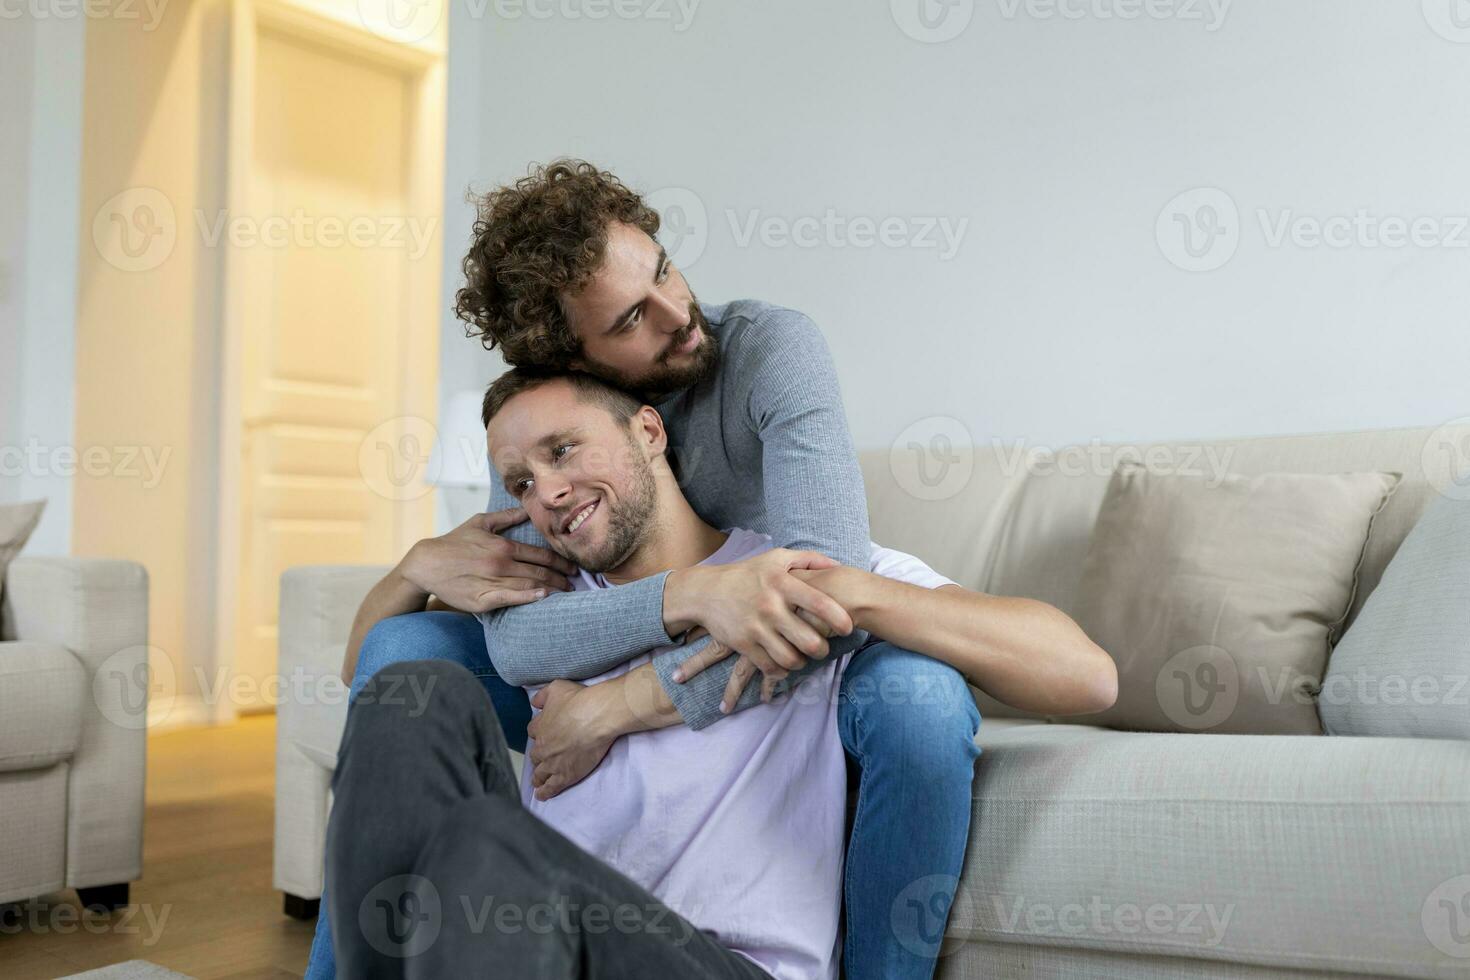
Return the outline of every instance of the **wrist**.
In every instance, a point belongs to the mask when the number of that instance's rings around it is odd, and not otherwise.
[[[837,590],[833,594],[848,612],[856,629],[870,630],[872,622],[881,610],[883,593],[882,587],[885,581],[882,576],[860,569],[845,566],[833,570],[837,579]]]
[[[586,718],[586,730],[598,741],[611,741],[634,730],[632,709],[625,691],[624,677],[587,686],[583,696],[591,700],[590,709]]]
[[[427,601],[431,593],[418,579],[415,552],[418,546],[414,545],[409,551],[389,573],[389,578],[392,583],[395,594],[407,600]]]
[[[423,553],[421,546],[424,542],[418,541],[410,547],[392,568],[391,576],[395,579],[400,587],[406,586],[428,595],[429,591],[420,585],[419,574],[419,561]]]
[[[708,570],[699,566],[692,566],[671,571],[665,578],[663,594],[663,619],[665,631],[672,638],[677,637],[695,626],[700,625],[700,597]]]
[[[603,707],[604,713],[599,722],[598,732],[602,737],[613,739],[641,732],[659,729],[682,723],[682,719],[665,690],[652,663],[646,663],[611,681],[598,686],[606,688],[607,702]]]

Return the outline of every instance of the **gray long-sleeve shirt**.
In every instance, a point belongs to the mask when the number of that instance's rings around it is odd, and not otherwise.
[[[719,367],[711,377],[656,404],[668,431],[670,451],[685,495],[700,518],[721,529],[742,527],[771,535],[777,546],[820,552],[852,567],[867,568],[870,542],[864,489],[829,351],[816,325],[802,313],[756,301],[700,306],[721,348]],[[552,594],[539,601],[482,614],[489,654],[499,674],[510,684],[525,685],[594,676],[648,650],[674,642],[663,626],[663,588],[668,572],[609,590]],[[660,681],[689,728],[701,729],[722,717],[718,704],[735,663],[732,657],[680,685],[672,681],[673,670],[708,640],[667,650],[653,660]],[[492,468],[490,511],[518,505]],[[545,539],[528,522],[506,532],[511,538],[545,547]],[[856,649],[864,637],[859,633],[830,641],[832,657]],[[736,708],[745,708],[759,701],[759,677],[748,684]]]

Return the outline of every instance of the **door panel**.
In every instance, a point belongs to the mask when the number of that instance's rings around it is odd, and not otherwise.
[[[376,426],[403,413],[403,324],[408,321],[410,258],[405,242],[388,234],[395,220],[410,213],[408,172],[412,134],[412,77],[398,68],[267,27],[256,34],[248,189],[249,214],[230,217],[254,232],[241,311],[239,519],[241,523],[235,670],[262,683],[276,671],[276,624],[280,574],[300,564],[393,562],[405,505],[374,491],[359,469],[359,447]],[[246,699],[240,710],[268,707],[262,699]]]

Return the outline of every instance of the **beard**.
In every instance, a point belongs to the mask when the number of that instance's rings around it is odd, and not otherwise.
[[[664,353],[650,369],[640,374],[619,371],[602,365],[591,365],[598,376],[627,391],[636,393],[651,403],[660,401],[672,393],[691,387],[712,375],[718,365],[719,349],[717,340],[694,299],[689,304],[690,323],[671,340]],[[698,346],[688,356],[693,359],[688,365],[671,365],[674,350],[687,341],[695,330],[701,330],[703,338]]]
[[[627,485],[620,489],[618,502],[603,501],[608,508],[608,529],[604,540],[579,549],[559,539],[555,551],[589,572],[605,572],[623,565],[644,541],[651,528],[656,505],[656,485],[651,465],[638,454],[630,439],[632,465]]]

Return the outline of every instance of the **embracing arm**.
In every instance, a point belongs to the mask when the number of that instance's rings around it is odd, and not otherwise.
[[[935,590],[864,571],[839,568],[821,571],[792,573],[828,593],[851,612],[856,624],[904,648],[927,655],[957,668],[973,685],[1014,708],[1049,715],[1087,714],[1105,710],[1116,701],[1117,675],[1113,660],[1067,615],[1049,604],[1031,599],[988,595],[948,584]]]
[[[424,610],[447,609],[478,614],[497,607],[532,602],[548,592],[570,588],[565,576],[575,571],[572,563],[548,550],[509,540],[502,532],[526,519],[524,511],[517,507],[475,515],[449,533],[417,542],[392,571],[373,587],[356,612],[345,654],[342,675],[348,685],[352,681],[363,642],[372,627],[385,618]]]
[[[822,335],[809,318],[790,310],[768,312],[769,321],[749,329],[741,341],[748,349],[738,364],[728,364],[724,369],[740,372],[733,380],[736,390],[748,392],[748,421],[762,441],[762,489],[770,536],[777,547],[817,552],[852,568],[868,567],[870,543],[865,490],[847,425],[834,365]],[[691,646],[664,651],[652,661],[664,688],[690,728],[700,729],[724,716],[719,705],[738,659],[732,656],[681,682],[674,678],[681,664],[703,648]],[[830,640],[828,656],[839,656],[857,649],[866,638],[860,629]],[[761,701],[760,678],[749,680],[733,710],[746,708]],[[784,686],[789,686],[824,662],[815,658],[790,673]]]
[[[617,677],[587,686],[569,681],[555,681],[541,689],[531,701],[538,711],[527,729],[532,741],[527,763],[532,766],[532,784],[536,799],[547,800],[583,779],[598,766],[615,740],[625,735],[673,726],[682,722],[650,664],[644,664]]]
[[[1014,708],[1051,715],[1087,714],[1107,709],[1117,697],[1117,673],[1112,660],[1065,614],[1048,604],[1029,599],[992,596],[949,585],[930,589],[862,570],[840,567],[813,571],[797,570],[791,574],[829,595],[848,610],[857,626],[955,667],[971,683]],[[618,677],[589,686],[561,680],[545,687],[532,701],[540,711],[530,725],[532,781],[537,799],[549,799],[575,784],[598,766],[615,739],[684,722],[650,663]],[[720,652],[694,653],[685,661],[690,669],[710,667]]]

